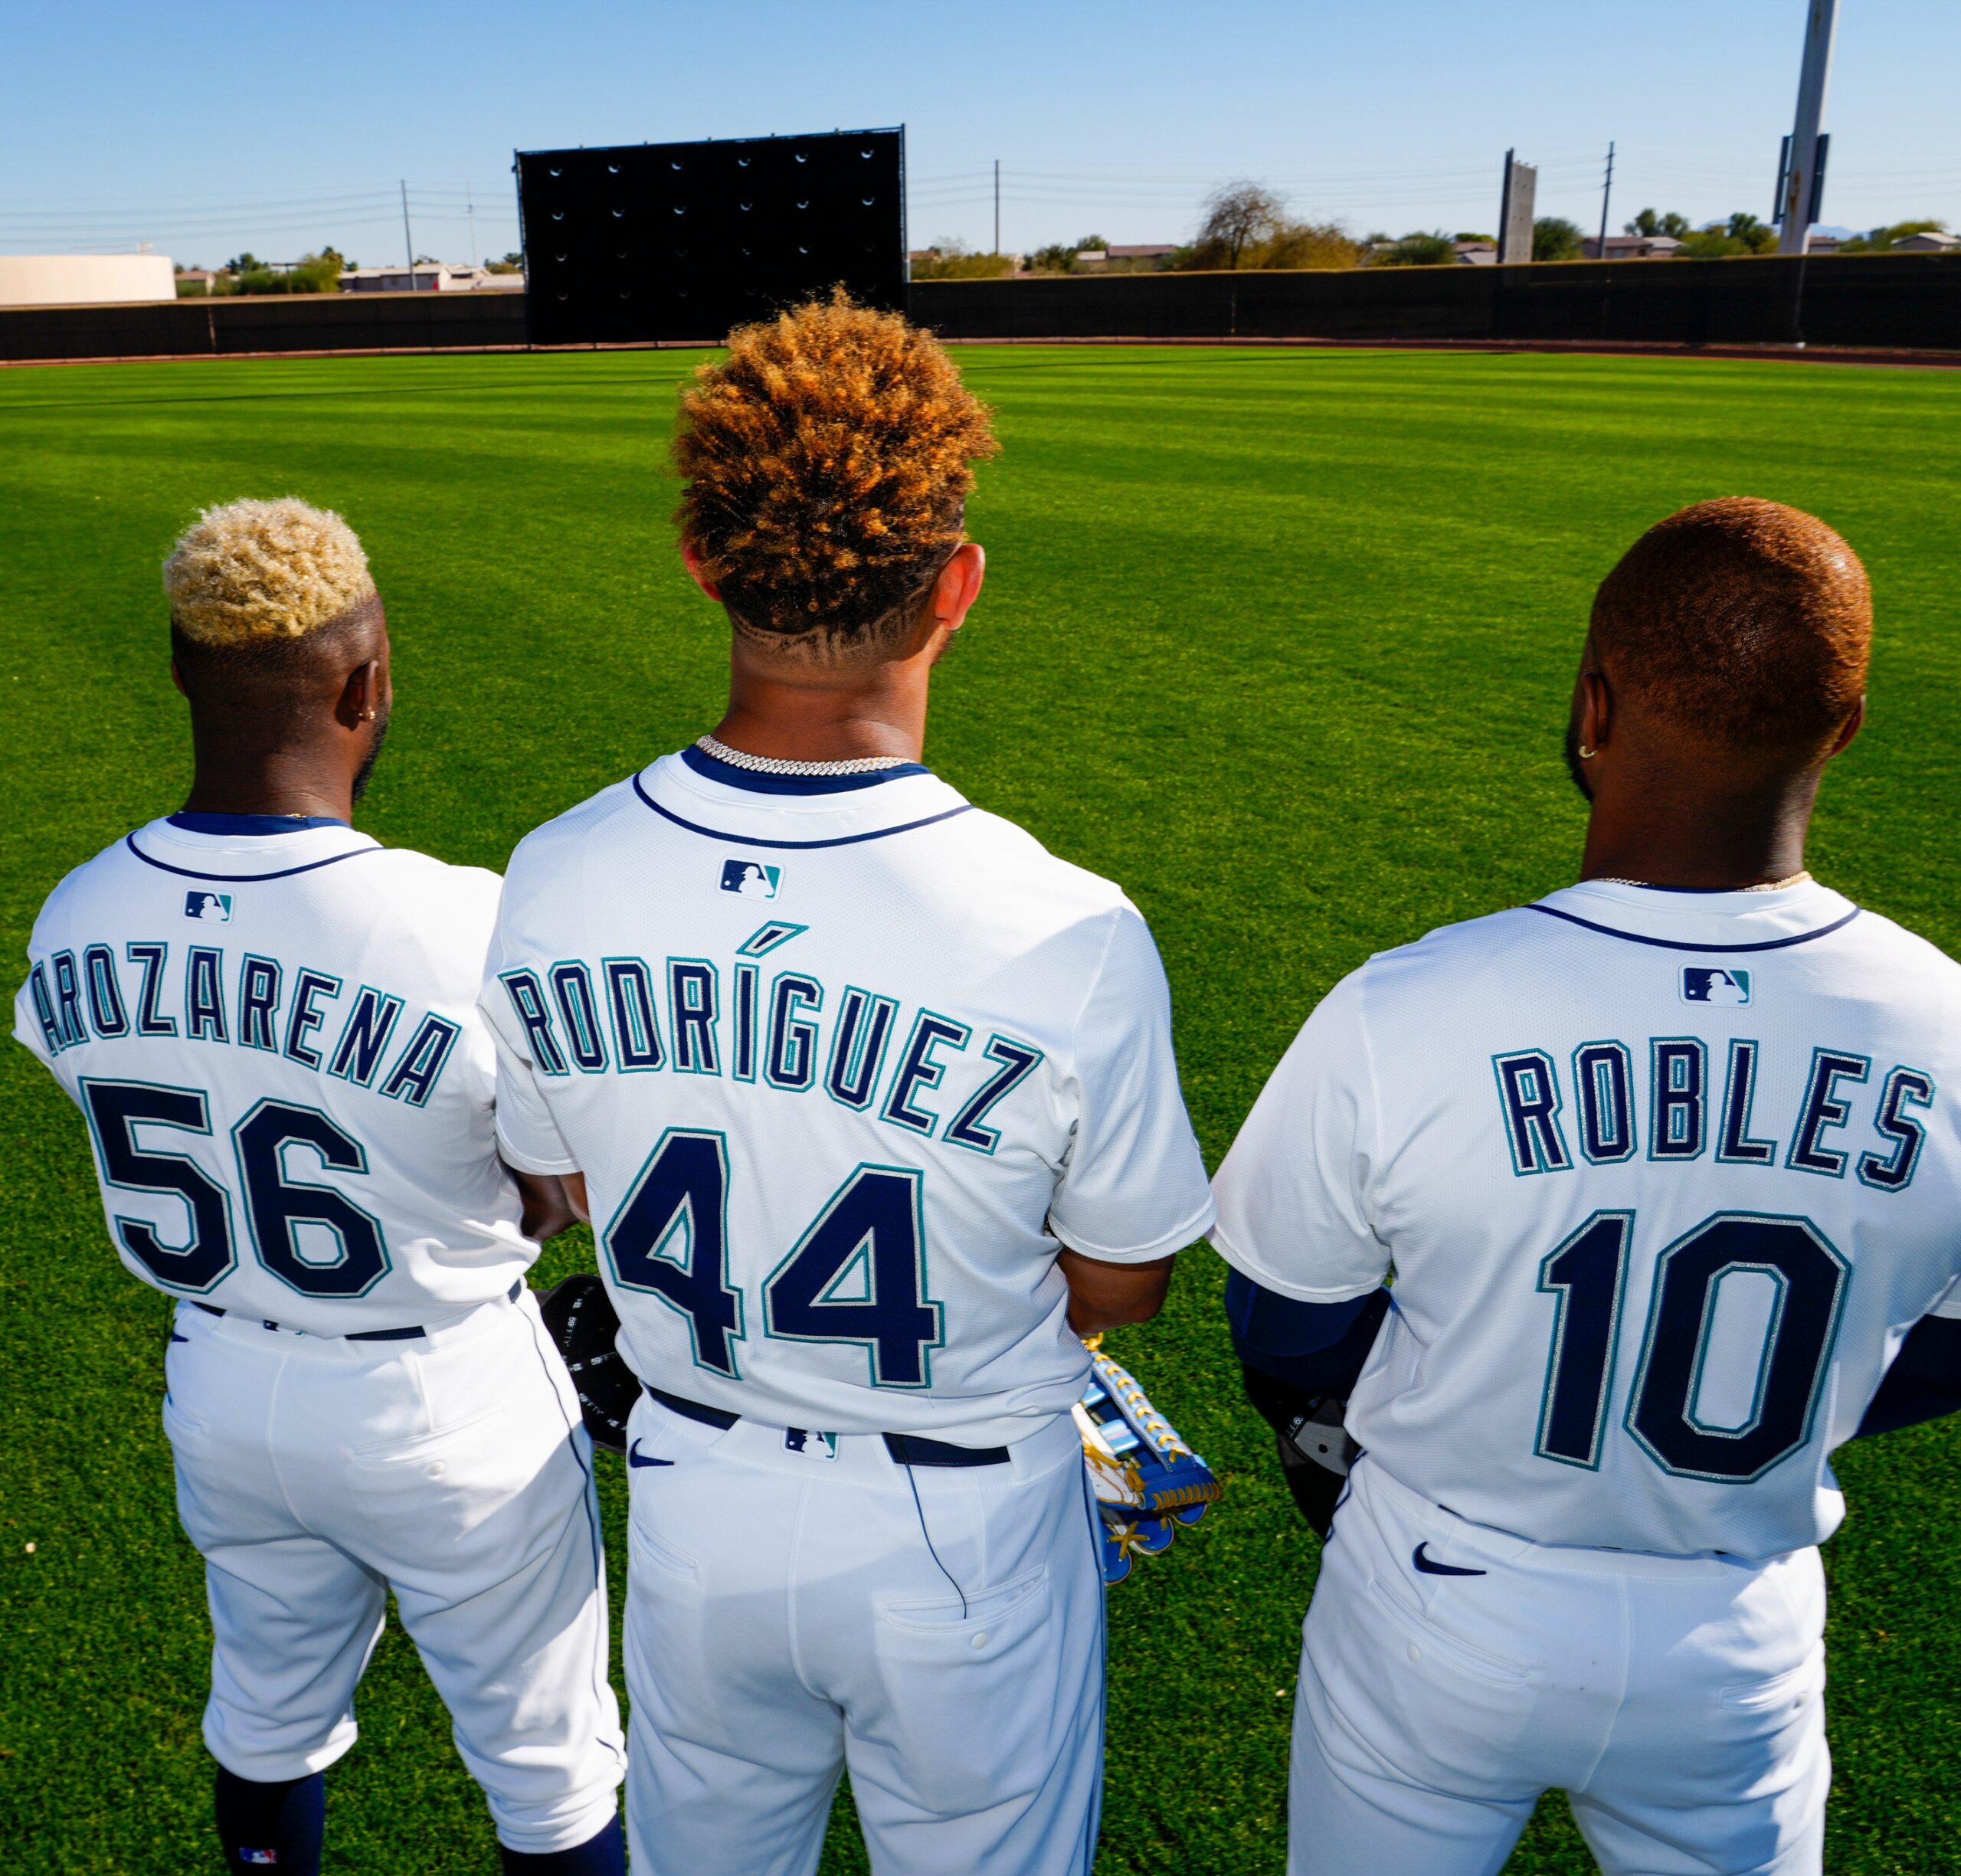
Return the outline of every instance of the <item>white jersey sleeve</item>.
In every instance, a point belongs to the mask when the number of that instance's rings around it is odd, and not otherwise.
[[[1170,994],[1160,956],[1141,915],[1126,902],[1113,914],[1110,941],[1076,1028],[1075,1062],[1075,1128],[1049,1217],[1060,1242],[1093,1259],[1115,1262],[1146,1262],[1174,1252],[1203,1234],[1212,1214],[1211,1200],[1194,1180],[1190,1129],[1178,1080],[1173,1045]]]
[[[501,996],[485,995],[480,1006],[494,1040],[497,1059],[496,1131],[500,1151],[509,1165],[528,1173],[557,1176],[581,1170],[555,1122],[538,1079],[535,1066],[525,1046],[522,1030],[511,1017],[507,1001]],[[519,1031],[515,1036],[507,1032],[515,1027]]]
[[[1210,1241],[1229,1263],[1269,1291],[1313,1304],[1336,1303],[1367,1294],[1380,1284],[1389,1268],[1390,1251],[1375,1229],[1371,1179],[1380,1158],[1378,1099],[1374,1066],[1363,1014],[1363,979],[1358,972],[1341,982],[1310,1016],[1262,1091],[1213,1182],[1219,1219]]]

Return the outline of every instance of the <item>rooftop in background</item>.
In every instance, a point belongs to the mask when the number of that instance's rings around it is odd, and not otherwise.
[[[1961,235],[1937,231],[1927,231],[1903,237],[1890,244],[1893,250],[1910,252],[1948,252],[1961,251]]]
[[[522,273],[493,273],[485,268],[460,264],[420,263],[412,267],[362,267],[345,270],[339,277],[340,290],[344,293],[450,292],[460,291],[523,291],[526,281]]]
[[[1586,258],[1615,260],[1673,258],[1679,251],[1683,243],[1671,235],[1608,234],[1603,257],[1599,237],[1593,235],[1583,239],[1582,249]]]

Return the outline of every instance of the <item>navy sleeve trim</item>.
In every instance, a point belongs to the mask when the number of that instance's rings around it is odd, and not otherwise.
[[[856,844],[907,832],[944,821],[971,810],[971,804],[963,803],[958,807],[915,820],[857,834],[816,840],[771,840],[715,829],[687,820],[653,800],[637,774],[632,779],[634,791],[643,804],[658,815],[689,832],[735,846],[779,850],[813,850]]]
[[[143,852],[136,843],[133,833],[126,837],[125,846],[133,856],[152,867],[178,876],[232,883],[255,883],[289,878],[349,859],[385,850],[379,844],[357,849],[296,866],[260,874],[233,875],[180,867],[157,859]]]
[[[1333,1304],[1314,1304],[1280,1295],[1233,1269],[1228,1275],[1226,1302],[1234,1345],[1242,1365],[1284,1381],[1309,1396],[1346,1399],[1354,1387],[1392,1302],[1386,1286],[1362,1297]]]
[[[908,763],[857,774],[833,775],[787,774],[747,770],[721,761],[692,745],[679,752],[683,762],[695,771],[719,784],[761,794],[804,796],[855,791],[902,778],[931,773],[922,763]]]
[[[1542,904],[1535,903],[1525,908],[1605,935],[1647,946],[1699,954],[1737,954],[1766,951],[1807,943],[1841,929],[1859,915],[1860,909],[1856,907],[1833,922],[1812,931],[1773,940],[1734,945],[1706,945],[1659,938],[1621,931]]]
[[[1961,1410],[1961,1320],[1928,1316],[1914,1326],[1868,1406],[1855,1437],[1863,1437],[1899,1429]]]

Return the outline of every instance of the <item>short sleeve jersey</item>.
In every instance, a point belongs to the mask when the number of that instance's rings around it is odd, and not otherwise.
[[[1376,957],[1337,986],[1310,1018],[1270,1080],[1218,1175],[1216,1247],[1233,1265],[1280,1294],[1324,1304],[1366,1294],[1393,1269],[1393,1308],[1350,1404],[1349,1429],[1390,1473],[1462,1516],[1546,1544],[1761,1558],[1822,1540],[1843,1515],[1830,1454],[1853,1433],[1908,1330],[1928,1313],[1961,1314],[1949,1293],[1961,1270],[1961,967],[1899,926],[1810,882],[1771,892],[1684,893],[1593,882]]]
[[[15,1036],[48,1066],[87,1120],[111,1242],[133,1274],[169,1294],[328,1337],[427,1323],[506,1293],[537,1254],[520,1230],[516,1189],[497,1158],[493,1115],[496,1051],[475,1003],[496,911],[497,876],[381,846],[341,823],[184,816],[151,823],[69,874],[47,901],[31,937],[28,975],[16,999]]]
[[[1068,1408],[1082,1388],[1088,1357],[1068,1325],[1060,1246],[1115,1263],[1160,1259],[1202,1234],[1213,1216],[1202,1164],[1177,1086],[1165,977],[1144,922],[1115,886],[1064,863],[918,765],[831,778],[747,772],[692,749],[661,761],[529,836],[512,859],[484,1001],[505,1059],[499,1130],[512,1163],[539,1171],[582,1170],[627,1358],[643,1380],[671,1393],[783,1426],[840,1432],[912,1432],[977,1445],[1015,1439]]]

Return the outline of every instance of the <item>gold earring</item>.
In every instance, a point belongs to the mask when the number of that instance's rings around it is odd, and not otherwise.
[[[1581,744],[1576,746],[1576,753],[1581,760],[1590,760],[1598,754],[1597,751]]]

